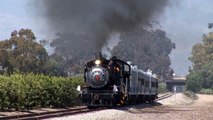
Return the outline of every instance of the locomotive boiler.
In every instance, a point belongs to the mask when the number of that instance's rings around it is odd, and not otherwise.
[[[122,105],[129,104],[135,102],[144,102],[148,101],[150,102],[156,99],[157,98],[157,94],[158,82],[157,78],[152,75],[145,72],[132,65],[131,64],[119,59],[115,56],[108,60],[101,56],[101,54],[100,53],[99,57],[94,60],[87,62],[85,66],[84,75],[84,79],[85,85],[81,87],[80,92],[80,96],[83,103],[89,107],[100,106],[109,106]]]

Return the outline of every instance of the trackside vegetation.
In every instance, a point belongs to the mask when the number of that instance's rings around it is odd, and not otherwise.
[[[213,94],[213,89],[203,89],[205,88],[201,89],[199,93],[202,94]]]
[[[164,83],[159,83],[158,90],[159,93],[164,93],[168,92],[167,87],[168,86]]]
[[[198,43],[193,46],[192,50],[192,54],[190,58],[189,58],[191,61],[193,66],[192,67],[189,71],[189,73],[186,77],[187,81],[186,82],[186,86],[187,90],[198,93],[208,94],[212,94],[213,92],[213,52],[213,33],[210,33],[206,35],[203,35],[203,39],[201,43]]]
[[[190,98],[196,100],[194,99],[198,99],[198,97],[194,92],[190,91],[185,91],[183,94]]]
[[[83,77],[79,76],[75,77],[51,77],[43,75],[38,75],[30,74],[24,75],[18,74],[14,74],[10,76],[0,76],[0,111],[24,110],[27,110],[35,108],[46,107],[66,107],[76,105],[78,102],[78,94],[76,89],[77,85],[82,84],[83,82]]]

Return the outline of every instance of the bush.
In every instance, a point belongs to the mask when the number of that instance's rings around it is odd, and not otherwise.
[[[83,82],[83,77],[79,76],[80,77],[52,77],[41,75],[27,74],[29,75],[21,75],[15,74],[17,75],[11,75],[10,77],[6,76],[0,76],[0,110],[6,110],[4,111],[13,110],[20,110],[36,108],[41,107],[64,107],[76,105],[74,104],[78,102],[78,92],[76,91],[77,85],[82,84]]]
[[[205,88],[201,89],[202,90],[198,93],[205,94],[213,94],[213,89],[203,89]]]
[[[193,92],[191,91],[185,91],[184,94],[185,95],[190,98],[193,99],[198,99],[197,95]]]
[[[168,92],[167,87],[168,86],[164,83],[159,83],[158,90],[159,93],[164,93]]]
[[[203,80],[202,73],[195,71],[191,71],[189,75],[186,76],[186,89],[189,91],[195,92],[195,93],[200,91],[202,87]]]

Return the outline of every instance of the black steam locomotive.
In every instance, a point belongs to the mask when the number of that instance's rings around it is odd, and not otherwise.
[[[145,102],[149,101],[150,102],[154,101],[157,97],[158,82],[157,78],[152,75],[145,72],[132,65],[131,64],[116,58],[117,57],[113,57],[109,60],[108,60],[104,58],[100,55],[100,57],[94,60],[87,63],[86,63],[84,72],[85,84],[84,86],[81,86],[80,93],[81,98],[82,102],[88,106],[88,107],[99,106],[107,106],[122,105],[129,104],[133,102]]]

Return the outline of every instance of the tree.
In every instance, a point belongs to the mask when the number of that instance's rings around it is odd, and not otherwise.
[[[142,28],[138,28],[130,32],[125,32],[121,33],[121,40],[117,46],[116,46],[112,52],[112,55],[118,56],[121,60],[131,61],[135,64],[139,65],[139,67],[145,70],[152,69],[153,73],[160,74],[166,79],[172,79],[173,70],[170,68],[171,62],[169,56],[171,52],[175,47],[175,43],[172,43],[170,39],[166,37],[166,33],[162,30],[148,31]],[[83,67],[84,61],[89,61],[93,57],[95,52],[102,51],[98,49],[95,42],[92,37],[92,36],[86,33],[79,34],[69,33],[58,33],[57,38],[52,41],[51,46],[55,48],[55,52],[54,52],[53,56],[57,56],[61,58],[61,60],[57,60],[64,69],[61,70],[66,71],[71,71],[75,73],[80,73]]]
[[[203,77],[201,72],[195,71],[192,70],[189,75],[186,76],[187,81],[186,82],[186,89],[190,91],[197,92],[199,92],[201,90],[203,81]]]
[[[198,43],[193,46],[192,51],[192,56],[188,59],[191,60],[193,65],[193,69],[198,70],[202,69],[202,67],[212,61],[213,61],[213,33],[211,33],[207,35],[203,35],[203,39],[201,43]]]
[[[54,59],[59,63],[59,66],[56,67],[59,68],[60,72],[60,73],[69,72],[74,72],[77,74],[81,72],[83,68],[84,61],[89,61],[93,57],[95,52],[98,52],[96,51],[95,50],[95,42],[93,41],[91,36],[87,34],[83,34],[65,33],[58,33],[56,34],[57,38],[52,41],[50,45],[55,48],[54,54],[50,57]]]
[[[11,38],[8,39],[0,42],[0,48],[2,51],[0,54],[1,55],[1,59],[0,61],[3,67],[8,69],[8,73],[10,74],[14,71],[24,73],[31,73],[29,72],[38,73],[42,73],[46,70],[44,70],[46,63],[48,59],[48,55],[44,47],[40,44],[36,42],[36,38],[33,32],[29,29],[22,29],[17,32],[16,30],[11,33]]]
[[[192,90],[196,91],[196,92],[201,89],[199,88],[213,88],[213,33],[210,33],[206,35],[203,35],[203,39],[201,43],[198,43],[193,46],[192,50],[192,54],[190,58],[188,59],[192,61],[193,69],[188,72],[190,72],[187,79],[187,87],[188,85],[190,89],[193,88]]]
[[[135,30],[130,32],[123,33],[121,36],[122,41],[120,41],[118,45],[114,48],[113,53],[113,55],[115,55],[122,59],[127,60],[125,61],[130,61],[135,64],[140,68],[141,68],[146,71],[146,70],[150,69],[156,74],[161,75],[161,77],[165,80],[172,79],[173,70],[174,69],[170,68],[171,63],[169,55],[171,53],[172,49],[175,49],[175,44],[171,42],[171,40],[170,39],[166,37],[166,33],[162,30],[158,29],[154,31],[148,31],[142,28],[139,28]]]
[[[201,70],[200,70],[202,74],[203,77],[202,78],[203,80],[202,87],[206,89],[211,88],[213,88],[213,62],[209,63],[203,66]]]

